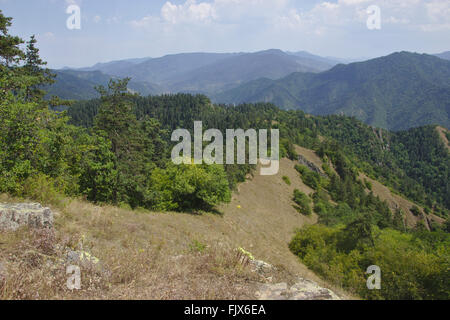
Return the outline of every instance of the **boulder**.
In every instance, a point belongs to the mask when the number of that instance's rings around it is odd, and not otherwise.
[[[289,288],[286,283],[270,284],[261,284],[258,291],[256,293],[256,297],[261,300],[338,300],[340,299],[335,293],[328,289],[319,286],[319,285],[312,281],[299,278],[297,282]]]
[[[299,279],[298,282],[293,285],[290,289],[288,295],[290,296],[289,300],[339,300],[339,297],[335,293],[330,290],[326,288],[321,287],[316,283],[310,280],[303,279]]]
[[[38,203],[0,203],[0,230],[16,230],[20,227],[25,226],[32,228],[53,228],[53,212],[48,208],[43,207]]]
[[[263,261],[259,260],[251,260],[250,263],[253,272],[256,272],[262,275],[264,275],[276,270],[276,268],[269,264]]]

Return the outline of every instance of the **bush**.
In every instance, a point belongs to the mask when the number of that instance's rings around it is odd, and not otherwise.
[[[365,185],[368,190],[372,191],[372,189],[373,187],[371,182],[365,179],[364,180]]]
[[[295,165],[294,169],[295,168],[300,174],[303,174],[308,170],[306,166],[300,165]]]
[[[311,200],[306,194],[302,192],[295,188],[294,192],[293,201],[298,205],[296,208],[299,212],[306,215],[310,215],[312,213],[311,206],[310,207]]]
[[[362,243],[354,249],[347,251],[338,248],[342,238],[348,238],[355,228],[359,230],[366,230],[357,226],[349,228],[335,227],[331,228],[320,225],[313,225],[297,231],[289,246],[290,250],[295,254],[310,268],[323,277],[366,299],[437,299],[448,300],[450,296],[449,257],[448,244],[449,238],[442,235],[421,235],[415,236],[390,229],[376,230],[377,236],[374,240],[373,246]],[[381,290],[367,290],[366,282],[368,275],[364,274],[369,265],[376,265],[380,267],[382,277]],[[356,232],[352,238],[357,238],[360,232]],[[364,231],[361,239],[365,239],[366,235]],[[425,237],[423,241],[421,237]]]
[[[413,215],[415,216],[419,216],[420,214],[420,209],[416,206],[414,205],[410,210]]]
[[[297,165],[296,164],[295,168],[301,175],[302,180],[304,184],[310,187],[315,190],[319,190],[322,187],[326,187],[328,184],[328,180],[321,177],[319,173],[312,171],[305,166]]]
[[[285,176],[283,176],[282,179],[287,185],[291,185],[291,181],[290,181],[289,177]]]
[[[63,194],[59,191],[63,189],[62,185],[58,186],[58,181],[55,180],[43,174],[38,174],[28,178],[24,184],[23,192],[20,196],[28,197],[36,201],[47,204],[58,204],[63,198]]]
[[[169,164],[167,169],[154,169],[151,175],[149,188],[146,194],[148,205],[155,210],[160,210],[164,211],[171,210],[188,210],[197,209],[212,210],[212,208],[222,202],[229,202],[231,199],[231,193],[229,188],[227,178],[223,166],[217,165],[201,165],[187,164],[177,165]]]

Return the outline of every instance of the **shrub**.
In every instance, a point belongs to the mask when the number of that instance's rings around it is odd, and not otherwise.
[[[166,169],[154,169],[151,175],[150,180],[149,188],[146,195],[148,206],[156,210],[168,211],[169,210],[185,210],[200,209],[211,210],[215,206],[222,202],[229,202],[231,199],[231,194],[225,172],[223,166],[217,165],[196,165],[192,164],[188,165],[184,164],[176,166],[170,163]]]
[[[63,199],[63,195],[61,194],[60,190],[64,190],[62,186],[58,186],[58,181],[47,176],[43,174],[39,174],[28,177],[25,182],[24,185],[22,196],[27,197],[39,202],[43,203],[58,204]]]
[[[419,216],[420,214],[420,210],[415,204],[410,210],[413,215],[415,216]]]
[[[291,181],[290,181],[289,177],[285,176],[283,176],[282,179],[287,185],[291,185]]]
[[[305,166],[300,165],[296,165],[295,168],[301,175],[302,180],[304,184],[310,187],[315,190],[319,190],[322,187],[326,187],[328,184],[328,179],[325,179],[321,177],[319,173],[312,171]]]
[[[298,205],[296,208],[299,212],[306,215],[310,215],[312,213],[310,204],[311,202],[310,198],[304,193],[300,191],[296,188],[294,191],[293,201]]]
[[[377,230],[378,235],[375,239],[373,246],[361,244],[358,248],[348,251],[342,251],[339,247],[340,239],[347,237],[352,230],[335,227],[331,228],[320,225],[313,225],[298,231],[290,243],[289,248],[295,254],[310,268],[323,277],[336,284],[367,299],[437,299],[448,300],[450,296],[450,278],[448,274],[448,237],[445,241],[442,235],[431,235],[426,237],[426,242],[433,242],[434,250],[430,251],[429,245],[421,245],[421,238],[390,229]],[[369,265],[376,265],[380,267],[382,274],[382,281],[381,290],[368,290],[366,286],[367,275],[365,273]]]
[[[308,170],[306,166],[300,165],[295,165],[295,169],[301,174],[303,174]]]
[[[365,179],[364,180],[365,185],[368,190],[372,191],[372,189],[373,187],[371,182]]]

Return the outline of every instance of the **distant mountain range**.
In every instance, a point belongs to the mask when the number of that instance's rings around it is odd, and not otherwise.
[[[340,64],[327,71],[318,74],[310,73],[294,73],[278,80],[264,78],[249,82],[237,87],[214,96],[214,101],[222,103],[265,102],[271,102],[283,108],[292,109],[300,109],[306,112],[318,115],[335,114],[344,114],[355,117],[373,126],[396,130],[404,129],[429,124],[439,124],[445,127],[450,128],[449,116],[450,112],[450,62],[430,55],[401,52],[363,62],[346,65]]]
[[[276,49],[252,53],[190,53],[170,55],[159,58],[142,58],[100,63],[88,68],[57,70],[57,82],[49,89],[49,93],[65,99],[89,99],[98,97],[95,86],[106,85],[111,78],[132,77],[128,88],[143,95],[182,92],[207,94],[216,103],[236,104],[246,102],[271,102],[282,108],[289,109],[300,109],[316,115],[335,114],[344,114],[353,116],[373,126],[395,130],[399,130],[429,124],[439,124],[449,129],[450,99],[450,60],[450,51],[434,55],[418,54],[406,52],[396,53],[383,57],[344,65],[336,59],[320,57],[304,51],[296,52],[284,52]]]
[[[104,84],[105,80],[111,77],[131,77],[133,82],[130,88],[139,92],[143,95],[158,93],[170,93],[183,92],[212,94],[238,86],[246,82],[263,77],[271,79],[278,79],[294,72],[319,72],[330,69],[339,62],[313,55],[306,52],[288,53],[274,49],[252,53],[190,53],[170,55],[159,58],[149,58],[133,59],[100,63],[88,68],[73,69],[65,68],[57,71],[57,84],[50,88],[50,93],[69,99],[90,98],[97,95],[94,89],[95,84]],[[79,83],[80,79],[85,83]]]
[[[450,60],[450,51],[445,51],[447,52],[443,52],[439,54],[436,54],[434,55],[442,59],[449,60]]]
[[[95,87],[100,85],[107,86],[111,78],[118,78],[113,76],[105,74],[99,71],[78,71],[67,69],[53,71],[56,75],[56,82],[46,89],[48,92],[48,96],[55,95],[63,99],[84,100],[96,98],[99,96],[97,90],[96,92]],[[158,86],[153,84],[131,80],[128,86],[131,91],[138,92],[142,95],[152,95],[161,93],[162,89]]]

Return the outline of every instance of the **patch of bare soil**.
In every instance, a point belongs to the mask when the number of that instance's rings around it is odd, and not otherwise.
[[[437,125],[436,129],[438,132],[442,140],[449,151],[450,151],[450,143],[447,138],[446,133],[448,130],[442,127],[438,126]]]
[[[383,185],[379,182],[368,177],[365,174],[361,173],[359,177],[362,181],[367,180],[372,184],[372,190],[375,196],[379,196],[381,200],[386,201],[390,209],[393,211],[400,209],[405,213],[405,222],[408,227],[413,227],[421,220],[427,221],[427,219],[434,221],[440,224],[444,223],[444,219],[432,214],[426,215],[422,207],[394,193],[387,187]],[[419,216],[415,216],[411,211],[412,206],[417,206],[420,210],[421,214]],[[428,227],[426,222],[425,225]]]

